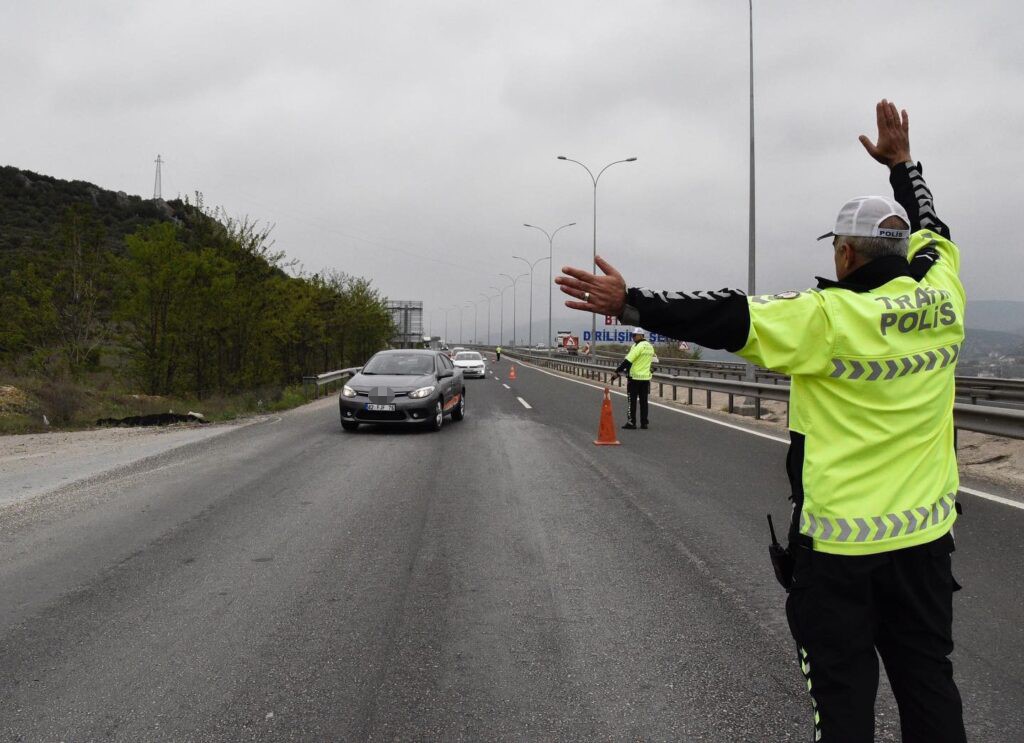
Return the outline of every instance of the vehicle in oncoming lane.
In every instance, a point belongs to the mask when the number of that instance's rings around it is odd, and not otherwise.
[[[356,431],[361,423],[386,423],[422,425],[436,431],[442,428],[446,416],[457,422],[464,418],[466,402],[463,372],[443,353],[430,350],[389,350],[378,352],[343,387],[339,399],[341,426],[345,431]]]
[[[456,368],[462,369],[463,373],[465,377],[476,377],[483,378],[486,374],[486,364],[483,356],[479,352],[463,350],[455,354],[453,358],[453,362]]]

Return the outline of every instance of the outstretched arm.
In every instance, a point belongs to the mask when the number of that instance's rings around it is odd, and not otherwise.
[[[911,222],[911,231],[930,230],[950,239],[949,228],[937,217],[931,192],[924,180],[922,166],[911,159],[909,137],[909,118],[906,110],[897,111],[896,105],[883,98],[876,106],[876,119],[878,131],[877,141],[873,142],[865,135],[860,135],[859,140],[872,158],[890,168],[890,182],[896,199],[906,210]]]
[[[742,347],[746,341],[750,325],[750,319],[746,297],[743,293],[735,290],[680,292],[656,292],[648,289],[628,288],[621,274],[599,256],[596,263],[605,275],[596,275],[581,269],[563,266],[563,275],[554,279],[563,292],[575,299],[564,303],[570,308],[615,316],[630,324],[634,324],[675,339],[691,341],[707,347],[734,351]]]

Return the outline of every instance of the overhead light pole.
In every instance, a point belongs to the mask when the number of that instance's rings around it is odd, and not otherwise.
[[[601,176],[607,169],[616,164],[632,162],[636,161],[637,157],[631,157],[621,160],[614,161],[608,164],[601,169],[595,177],[593,173],[585,164],[577,160],[563,156],[557,156],[557,159],[575,163],[584,168],[592,180],[593,186],[593,240],[592,263],[592,272],[597,274],[596,259],[596,230],[597,208],[597,190],[598,182]],[[590,340],[591,344],[592,353],[596,352],[596,315],[592,314],[592,331]]]
[[[450,307],[446,307],[440,308],[444,311],[445,319],[445,337],[443,343],[445,345],[449,344],[448,325],[448,313],[459,308],[455,305],[454,305]]]
[[[553,263],[553,240],[555,235],[562,229],[575,225],[577,223],[573,222],[559,227],[550,234],[547,231],[540,227],[525,223],[523,226],[530,228],[539,230],[547,237],[549,244],[549,299],[548,326],[546,344],[550,356],[552,347],[554,344],[552,330],[552,319]]]
[[[533,285],[533,271],[536,265],[545,260],[550,260],[550,257],[542,257],[531,263],[530,261],[525,258],[517,256],[513,256],[513,258],[524,262],[530,268],[530,290],[529,313],[528,340],[528,347],[532,350],[533,346],[532,341],[532,307]]]
[[[490,288],[498,293],[498,297],[500,298],[499,313],[499,340],[497,345],[500,346],[503,342],[503,321],[504,293],[509,287],[507,286],[502,288],[491,286]]]
[[[467,300],[465,304],[466,307],[472,307],[474,310],[474,332],[472,338],[472,343],[478,343],[478,307],[477,302]]]
[[[491,342],[491,329],[490,325],[491,309],[491,301],[495,298],[481,292],[480,295],[482,299],[488,301],[487,322],[487,341],[486,345],[490,346]]]
[[[750,100],[749,111],[750,146],[749,153],[749,214],[748,227],[749,231],[748,242],[748,296],[754,296],[755,292],[755,153],[754,126],[754,85],[752,0],[748,0],[749,14],[749,96]]]
[[[516,339],[516,323],[517,309],[516,286],[519,279],[524,278],[529,274],[521,274],[513,278],[512,276],[503,273],[498,275],[500,275],[510,280],[513,291],[513,313],[512,336],[512,345],[514,348],[517,344]]]

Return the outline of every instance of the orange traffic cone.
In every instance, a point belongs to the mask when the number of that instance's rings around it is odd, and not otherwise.
[[[616,436],[615,426],[614,422],[609,388],[605,386],[599,425],[598,438],[594,442],[595,445],[621,445]]]
[[[510,369],[509,376],[509,380],[511,381],[515,381],[517,377],[516,375],[516,371],[514,366],[511,366]]]

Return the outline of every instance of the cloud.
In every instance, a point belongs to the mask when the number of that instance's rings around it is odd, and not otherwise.
[[[440,304],[473,299],[518,267],[511,255],[544,256],[548,242],[522,222],[551,226],[578,221],[557,238],[555,263],[590,263],[593,185],[578,166],[554,159],[561,153],[596,167],[630,155],[639,161],[608,170],[598,188],[598,246],[634,282],[678,288],[746,286],[748,131],[747,5],[670,0],[629,5],[607,2],[351,2],[237,3],[220,0],[157,5],[107,0],[92,3],[7,4],[0,12],[0,83],[9,111],[0,125],[10,164],[145,194],[152,186],[152,159],[163,154],[165,194],[203,190],[208,202],[276,224],[277,244],[313,271],[331,267],[370,277],[389,295]],[[911,110],[914,154],[923,161],[939,207],[965,249],[964,280],[978,298],[1024,299],[1015,277],[1021,266],[1009,220],[1019,198],[1022,60],[1015,35],[1022,11],[1005,3],[949,4],[871,2],[755,4],[758,286],[768,291],[807,286],[832,263],[812,238],[827,229],[839,204],[852,195],[887,189],[886,173],[860,150],[856,135],[872,131],[874,101],[885,95]]]

